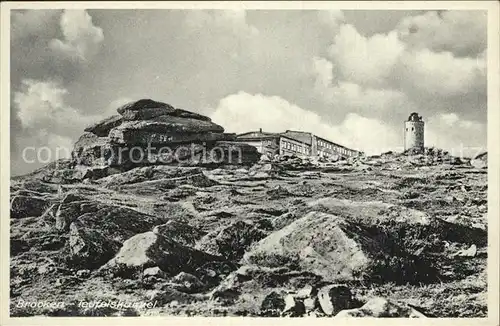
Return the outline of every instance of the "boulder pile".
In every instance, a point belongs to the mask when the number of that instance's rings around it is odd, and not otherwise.
[[[176,108],[168,104],[147,99],[142,99],[123,105],[117,109],[118,114],[107,118],[86,128],[84,133],[75,144],[72,154],[72,161],[75,167],[90,167],[94,169],[101,169],[116,168],[120,170],[126,170],[133,167],[156,164],[195,166],[227,164],[231,165],[250,164],[257,162],[260,156],[255,147],[242,143],[234,142],[235,134],[224,133],[224,127],[212,122],[210,118],[196,113]]]

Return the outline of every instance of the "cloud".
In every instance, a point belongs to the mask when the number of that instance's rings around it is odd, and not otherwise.
[[[335,29],[345,22],[345,18],[344,13],[342,10],[318,10],[317,14],[320,22],[330,27]]]
[[[63,131],[69,128],[73,129],[75,124],[84,124],[90,122],[92,117],[83,116],[79,111],[64,103],[64,96],[69,92],[55,82],[49,81],[39,81],[30,79],[22,80],[22,90],[14,93],[14,102],[18,109],[18,116],[23,127],[32,129],[41,130],[49,129],[53,132]]]
[[[391,73],[394,66],[405,49],[404,44],[399,41],[397,33],[393,31],[387,34],[376,34],[370,37],[365,37],[359,34],[355,27],[348,24],[340,26],[340,31],[334,38],[334,42],[329,49],[330,58],[337,64],[341,73],[344,78],[358,83],[376,85],[381,84]]]
[[[11,31],[11,80],[12,88],[17,89],[23,79],[36,79],[43,80],[60,78],[66,83],[70,83],[76,79],[88,65],[100,48],[104,38],[102,29],[93,25],[91,16],[84,10],[17,10],[12,12]]]
[[[64,103],[64,98],[68,92],[55,82],[27,79],[22,81],[21,90],[15,92],[13,101],[21,128],[17,129],[15,135],[11,134],[15,139],[15,151],[10,163],[14,174],[25,173],[56,159],[69,157],[76,134],[81,132],[83,125],[90,122],[90,118]]]
[[[482,58],[455,57],[451,52],[442,52],[436,53],[426,49],[410,52],[401,57],[399,72],[400,74],[393,77],[401,85],[405,86],[409,92],[413,90],[418,90],[422,91],[428,95],[446,97],[478,91],[483,91],[486,87],[486,61]]]
[[[416,90],[428,96],[440,96],[447,97],[471,91],[485,90],[486,72],[486,64],[484,48],[474,58],[460,57],[452,52],[443,50],[438,52],[428,48],[416,48],[400,40],[401,32],[395,30],[385,34],[377,34],[367,37],[360,35],[354,26],[346,24],[341,26],[339,31],[329,49],[329,55],[334,64],[335,70],[339,72],[342,78],[348,81],[363,85],[400,89],[409,94]],[[408,17],[405,21],[414,19],[418,21],[426,16]],[[467,14],[461,14],[457,17],[467,17]],[[454,43],[458,45],[457,38],[455,36]],[[443,23],[440,17],[439,22]]]
[[[406,112],[414,109],[413,104],[409,102],[405,94],[398,90],[389,88],[376,88],[360,85],[356,83],[344,80],[340,80],[334,77],[333,70],[335,70],[335,65],[330,61],[324,58],[314,57],[312,60],[312,71],[315,78],[314,92],[335,111],[336,118],[341,114],[346,114],[349,112],[355,112],[368,117],[375,117],[383,119],[393,117],[395,111],[401,111]]]
[[[45,34],[51,35],[55,34],[55,27],[60,15],[61,10],[11,10],[11,41],[17,41],[20,39],[27,38],[35,36],[40,37]]]
[[[100,45],[104,41],[104,36],[102,28],[95,26],[92,21],[92,17],[84,10],[65,10],[61,16],[60,23],[61,30],[64,36],[64,40],[56,39],[52,39],[49,44],[50,48],[55,51],[66,55],[72,58],[77,58],[83,61],[87,61],[91,58],[98,52]]]
[[[117,114],[117,109],[122,106],[128,103],[133,101],[133,99],[125,97],[121,98],[119,98],[112,101],[110,103],[106,108],[104,111],[104,116],[108,116]]]
[[[469,56],[474,57],[486,48],[487,40],[487,15],[486,11],[474,10],[455,10],[451,11],[431,11],[421,15],[403,18],[397,28],[400,39],[412,47],[419,49],[425,48],[437,52],[447,51],[459,56]]]
[[[210,30],[213,29],[220,31],[230,32],[236,35],[243,36],[255,36],[259,34],[259,30],[254,26],[247,23],[246,18],[246,11],[241,9],[234,9],[230,10],[190,10],[186,12],[185,21],[186,25],[194,31],[199,31],[206,28]]]
[[[477,123],[486,124],[486,52],[472,36],[483,27],[487,20],[466,12],[433,14],[431,24],[419,23],[417,33],[404,35],[404,23],[398,24],[402,16],[432,16],[418,11],[342,11],[288,10],[267,11],[177,10],[158,11],[142,10],[119,11],[109,10],[81,11],[71,20],[70,13],[61,11],[45,12],[34,10],[13,13],[11,56],[13,118],[22,117],[18,124],[14,120],[11,139],[33,139],[40,137],[46,143],[65,142],[60,137],[76,139],[86,126],[75,119],[93,122],[101,117],[93,114],[115,114],[120,102],[107,106],[114,98],[123,96],[135,99],[146,97],[168,102],[203,114],[214,112],[217,121],[227,128],[243,132],[252,129],[301,129],[322,133],[325,137],[346,145],[370,148],[402,145],[403,122],[411,111],[419,112],[429,124],[429,141],[446,146],[453,145],[449,129],[478,134]],[[17,99],[23,106],[22,113],[14,100],[15,92],[25,94]],[[50,140],[39,133],[42,128],[54,137]],[[46,84],[28,86],[23,80]],[[456,135],[466,143],[467,136]],[[471,16],[484,21],[475,23]],[[419,20],[411,17],[405,21]]]
[[[412,111],[417,111],[425,116],[456,111],[468,119],[473,119],[474,114],[479,119],[486,119],[486,53],[484,49],[474,57],[464,57],[450,51],[432,49],[422,46],[416,46],[401,36],[400,30],[393,30],[383,34],[374,34],[370,36],[362,36],[353,25],[343,24],[328,49],[327,59],[317,60],[310,71],[315,75],[315,92],[327,103],[342,111],[352,110],[365,116],[371,117],[369,106],[373,112],[393,112],[394,117],[406,115]],[[463,12],[455,17],[472,23]],[[460,43],[459,36],[455,35],[455,44]],[[388,116],[381,116],[380,119],[392,119]],[[445,16],[449,19],[456,16]]]
[[[214,112],[211,116],[212,120],[226,127],[226,131],[240,133],[261,128],[265,131],[272,132],[282,132],[286,130],[300,130],[313,133],[319,136],[348,147],[362,150],[369,154],[377,153],[398,147],[399,138],[391,127],[376,119],[364,117],[354,113],[348,114],[346,118],[335,125],[326,123],[324,117],[293,104],[278,96],[268,96],[261,94],[250,94],[241,91],[223,98]]]
[[[338,128],[340,133],[346,136],[345,142],[356,148],[360,148],[368,155],[374,155],[389,151],[399,151],[403,149],[402,138],[402,126],[400,132],[394,127],[389,124],[374,118],[367,118],[354,113],[350,113]]]
[[[58,158],[68,158],[75,142],[87,126],[112,115],[117,114],[117,108],[131,100],[127,98],[120,98],[113,101],[98,115],[89,115],[67,104],[66,99],[71,94],[57,82],[27,79],[22,81],[22,89],[14,93],[13,100],[21,128],[15,138],[16,147],[12,161],[15,174],[28,172]],[[31,163],[24,160],[22,156],[25,149],[31,150],[29,160],[39,160],[30,148],[34,148],[36,152],[41,151],[45,152],[42,160]],[[50,155],[50,160],[44,156]]]
[[[486,149],[487,132],[487,128],[486,124],[477,121],[464,119],[459,115],[455,113],[439,113],[428,118],[425,125],[425,142],[428,147],[433,146],[444,149],[455,155],[475,156],[477,153]]]

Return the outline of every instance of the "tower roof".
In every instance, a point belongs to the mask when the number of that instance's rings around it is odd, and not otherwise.
[[[417,114],[419,113],[413,112],[409,115],[408,121],[422,121],[422,117]]]

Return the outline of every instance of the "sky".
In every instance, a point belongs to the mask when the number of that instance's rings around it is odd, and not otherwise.
[[[481,148],[486,148],[487,111],[486,54],[487,22],[486,11],[451,11],[297,10],[120,10],[13,10],[11,14],[11,175],[17,175],[29,172],[56,158],[56,147],[70,150],[87,125],[114,114],[119,106],[129,101],[149,98],[209,116],[229,132],[239,133],[261,128],[269,132],[280,132],[288,129],[309,131],[345,146],[363,151],[370,155],[392,150],[402,150],[404,122],[411,112],[418,112],[425,121],[425,144],[455,152],[465,147],[466,155],[473,155]],[[22,157],[23,149],[36,148],[39,159],[31,151],[30,162]],[[51,149],[42,153],[41,148]]]

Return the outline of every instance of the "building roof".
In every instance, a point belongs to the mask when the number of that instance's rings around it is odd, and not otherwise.
[[[288,138],[310,145],[312,144],[312,133],[300,131],[286,130],[287,131],[279,134],[281,135]]]
[[[237,135],[236,138],[241,139],[265,139],[278,137],[279,135],[275,133],[264,132],[260,131],[252,131],[248,132],[240,134]]]
[[[407,121],[422,121],[422,117],[417,114],[419,113],[413,112],[412,112],[409,117]]]

